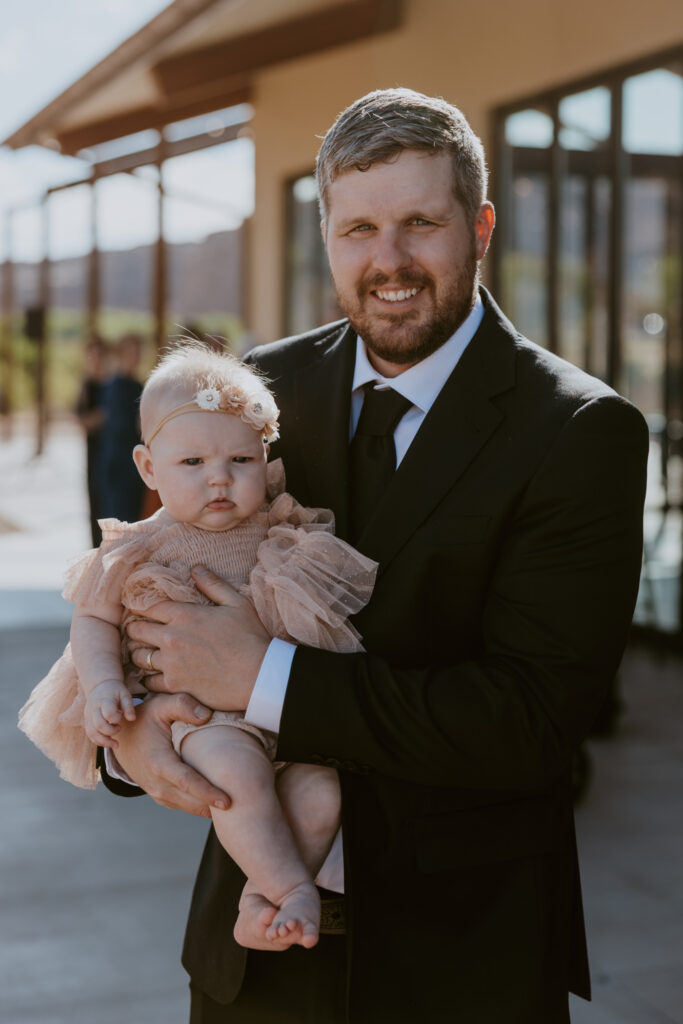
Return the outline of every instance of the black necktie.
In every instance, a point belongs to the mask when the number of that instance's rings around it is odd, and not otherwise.
[[[350,500],[351,538],[357,541],[392,478],[396,468],[396,455],[393,434],[398,423],[412,403],[392,389],[376,390],[372,382],[364,386],[365,396],[357,428],[350,447]]]

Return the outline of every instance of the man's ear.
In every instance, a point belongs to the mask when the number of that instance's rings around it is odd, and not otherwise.
[[[156,490],[153,463],[150,451],[146,445],[138,444],[133,450],[133,458],[138,471],[147,487],[152,490]]]
[[[492,203],[485,201],[480,208],[475,223],[475,242],[476,256],[477,260],[481,260],[486,253],[495,224],[495,211]]]
[[[321,220],[320,225],[321,233],[324,245],[326,246],[326,237],[327,233],[326,222],[325,220]]]

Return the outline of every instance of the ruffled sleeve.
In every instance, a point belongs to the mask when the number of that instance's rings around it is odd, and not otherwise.
[[[369,600],[374,584],[377,564],[334,535],[334,516],[329,510],[303,508],[290,494],[283,493],[276,498],[269,510],[270,527],[267,538],[259,547],[257,563],[251,573],[248,592],[264,625],[271,636],[322,649],[346,653],[362,650],[359,633],[348,621],[348,617],[358,612]]]
[[[168,517],[163,509],[149,519],[131,524],[113,519],[100,520],[103,539],[99,548],[85,553],[76,559],[68,568],[63,593],[65,599],[92,610],[102,607],[108,607],[119,602],[124,581],[134,568],[149,558],[159,543],[160,530]]]

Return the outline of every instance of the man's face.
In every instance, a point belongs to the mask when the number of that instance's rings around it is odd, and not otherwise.
[[[390,377],[416,363],[441,346],[469,314],[475,297],[478,262],[486,252],[494,222],[493,206],[483,203],[473,229],[467,225],[464,212],[454,194],[451,157],[445,153],[433,154],[407,149],[391,162],[374,164],[366,171],[351,170],[329,185],[327,218],[322,228],[339,305],[367,345],[373,365]]]

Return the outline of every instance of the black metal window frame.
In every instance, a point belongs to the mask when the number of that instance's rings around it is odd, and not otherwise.
[[[559,350],[560,180],[565,169],[562,163],[568,152],[562,150],[559,140],[559,104],[565,97],[597,87],[608,88],[611,99],[611,131],[603,167],[612,184],[609,243],[608,383],[613,384],[618,380],[620,367],[620,345],[623,329],[622,318],[624,190],[627,158],[631,173],[640,176],[659,169],[664,163],[681,163],[682,157],[624,153],[622,144],[623,120],[622,88],[627,79],[677,61],[683,62],[683,43],[675,47],[577,79],[571,80],[547,90],[522,97],[493,111],[492,137],[494,141],[494,156],[492,176],[492,197],[499,214],[496,243],[492,253],[492,282],[495,293],[502,295],[502,264],[507,242],[506,227],[510,222],[507,212],[505,123],[510,115],[532,108],[542,108],[552,119],[554,127],[550,158],[549,211],[547,230],[548,271],[547,276],[547,330],[548,348],[555,353]],[[527,159],[530,170],[546,151],[529,149],[525,152],[516,148]],[[571,153],[571,160],[579,164],[583,158],[595,161],[596,153]],[[580,166],[570,165],[569,170],[580,170]],[[681,309],[683,323],[683,292],[682,288]]]
[[[503,266],[506,253],[512,249],[512,204],[511,200],[512,154],[514,149],[515,171],[541,172],[548,176],[548,211],[545,242],[547,251],[545,322],[547,348],[554,352],[561,350],[560,311],[561,230],[560,221],[562,176],[584,170],[607,177],[611,185],[611,200],[609,218],[607,276],[607,349],[606,382],[615,387],[619,385],[624,338],[624,303],[625,205],[626,185],[628,178],[657,176],[683,180],[683,155],[629,153],[623,147],[623,86],[628,79],[673,64],[683,65],[683,48],[682,44],[528,95],[492,110],[491,138],[494,144],[492,175],[492,197],[499,215],[492,255],[492,284],[496,295],[504,294]],[[609,90],[611,106],[610,134],[604,151],[570,151],[562,147],[560,141],[560,104],[565,98],[599,87]],[[506,121],[512,114],[538,108],[552,119],[553,135],[550,150],[510,146],[505,138]],[[678,648],[683,647],[683,560],[679,570],[678,601],[678,629],[673,633],[662,633],[656,625],[637,627],[641,634],[650,635],[659,642],[669,640]],[[679,293],[678,322],[683,325],[683,280]],[[665,501],[660,510],[664,515],[671,506]]]

